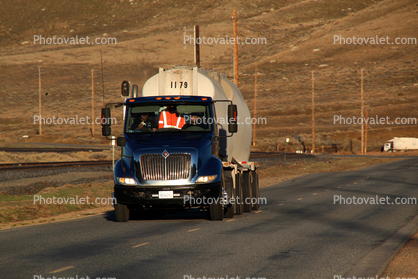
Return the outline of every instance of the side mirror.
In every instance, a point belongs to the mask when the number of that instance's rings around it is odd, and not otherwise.
[[[102,134],[104,136],[106,136],[106,137],[111,135],[111,115],[110,108],[102,108],[101,113]]]
[[[117,146],[122,146],[122,147],[126,145],[126,138],[124,137],[118,137],[117,140]]]
[[[235,105],[228,105],[228,132],[231,133],[236,133],[238,129],[237,118],[237,106]]]
[[[130,82],[128,81],[123,81],[121,85],[121,93],[122,97],[129,97],[130,93]]]
[[[132,86],[132,97],[134,98],[138,97],[138,92],[139,88],[138,90],[138,84],[137,86],[136,84]]]

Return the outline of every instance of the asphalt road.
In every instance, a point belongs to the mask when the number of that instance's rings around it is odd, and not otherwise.
[[[373,204],[361,205],[334,203],[335,198],[360,198],[383,198],[391,203],[398,197],[409,197],[418,198],[418,157],[369,167],[359,171],[311,174],[261,189],[260,196],[267,198],[267,204],[260,206],[261,211],[239,216],[219,222],[212,222],[205,219],[205,212],[196,211],[169,215],[162,219],[130,221],[126,223],[115,223],[112,214],[56,223],[0,231],[0,278],[65,278],[69,277],[110,278],[171,278],[175,279],[208,278],[266,278],[270,279],[285,278],[332,278],[336,275],[344,275],[364,257],[415,217],[418,212],[418,205]]]

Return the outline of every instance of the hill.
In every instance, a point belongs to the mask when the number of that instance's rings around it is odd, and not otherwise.
[[[42,117],[91,117],[91,71],[94,70],[95,100],[95,117],[99,117],[104,102],[121,101],[119,92],[121,80],[129,80],[140,85],[160,68],[193,63],[193,47],[184,45],[184,26],[188,30],[199,24],[201,36],[216,38],[233,37],[231,16],[233,9],[237,9],[239,36],[243,38],[265,38],[264,43],[240,45],[240,87],[252,112],[254,93],[254,67],[258,64],[257,116],[267,120],[267,124],[258,124],[255,150],[274,150],[277,142],[283,143],[287,137],[293,138],[295,134],[310,148],[311,142],[311,75],[314,70],[315,92],[316,146],[336,144],[340,150],[359,150],[360,125],[334,123],[336,117],[347,119],[360,118],[360,71],[364,68],[364,104],[369,106],[369,117],[416,118],[418,93],[417,58],[418,5],[413,0],[355,1],[322,0],[312,1],[221,1],[141,1],[137,0],[99,1],[8,1],[0,2],[0,9],[6,12],[0,22],[1,96],[4,108],[0,114],[1,145],[24,141],[21,135],[29,135],[28,141],[74,142],[78,143],[107,142],[100,137],[100,127],[96,124],[94,131],[96,138],[92,138],[89,125],[43,125],[43,135],[38,135],[38,124],[33,121],[38,113],[38,71],[41,66],[42,80]],[[201,66],[227,74],[232,80],[232,44],[208,44],[201,46]],[[385,141],[395,136],[417,136],[417,123],[400,124],[369,124],[368,139],[368,150],[379,150]],[[117,44],[88,45],[42,44],[33,41],[40,36],[44,38],[96,37],[117,40]],[[372,43],[371,38],[388,38],[384,44]],[[370,43],[348,44],[354,37]],[[103,56],[103,85],[101,78],[101,52]],[[122,122],[121,114],[117,113],[119,126]],[[402,44],[401,39],[409,39],[409,44]]]

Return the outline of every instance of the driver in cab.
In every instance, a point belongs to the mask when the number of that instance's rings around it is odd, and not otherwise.
[[[152,121],[149,121],[148,117],[149,117],[148,113],[142,113],[140,117],[140,121],[141,121],[138,126],[135,130],[138,130],[142,132],[149,132],[157,130],[156,126],[154,125]]]
[[[192,113],[188,118],[188,123],[183,126],[182,128],[183,130],[186,129],[193,127],[199,127],[203,129],[207,129],[207,125],[203,120],[199,113]]]

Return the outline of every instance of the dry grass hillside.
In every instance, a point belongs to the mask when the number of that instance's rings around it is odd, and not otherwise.
[[[93,140],[89,125],[43,125],[43,135],[38,135],[38,125],[34,123],[34,116],[38,114],[39,66],[42,74],[42,117],[91,117],[91,71],[94,70],[95,92],[95,117],[99,117],[103,102],[122,101],[119,94],[120,82],[127,79],[140,85],[160,68],[194,63],[192,46],[183,47],[183,26],[191,30],[194,24],[199,25],[202,37],[233,37],[232,10],[237,8],[239,33],[240,37],[261,37],[267,39],[267,44],[240,45],[240,87],[252,113],[254,90],[254,66],[258,65],[257,117],[267,118],[267,125],[258,125],[255,150],[274,150],[277,142],[283,143],[287,137],[293,138],[296,133],[310,148],[311,142],[311,72],[315,75],[316,146],[334,144],[347,151],[351,142],[354,152],[359,150],[360,125],[334,125],[334,114],[346,117],[360,117],[360,69],[364,68],[364,101],[369,107],[369,117],[390,117],[392,122],[398,117],[417,117],[418,105],[417,44],[392,44],[396,38],[418,38],[418,5],[415,0],[352,1],[348,0],[284,1],[261,0],[257,1],[158,1],[121,0],[113,1],[51,1],[7,1],[0,2],[0,10],[4,11],[0,20],[0,96],[3,108],[0,113],[0,146],[24,141],[21,135],[29,135],[28,142],[101,143],[107,142],[100,135],[100,126],[95,126]],[[232,79],[232,45],[213,44],[201,46],[203,67],[225,73]],[[417,124],[403,125],[369,125],[368,150],[378,150],[386,140],[396,136],[418,136]],[[41,45],[34,42],[34,36],[48,37],[90,37],[117,38],[117,44],[103,45]],[[344,38],[361,37],[390,37],[389,44],[334,44],[334,35]],[[100,51],[103,55],[104,94],[101,80]],[[121,131],[121,113],[116,113],[119,125],[113,127],[113,131]]]

